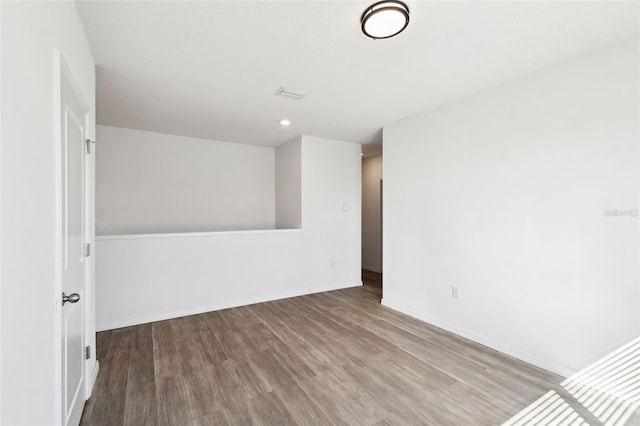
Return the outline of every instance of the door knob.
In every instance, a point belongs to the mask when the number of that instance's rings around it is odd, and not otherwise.
[[[73,293],[67,296],[63,291],[62,296],[62,304],[64,307],[64,304],[68,302],[73,303],[77,303],[80,299],[80,295],[77,293]]]

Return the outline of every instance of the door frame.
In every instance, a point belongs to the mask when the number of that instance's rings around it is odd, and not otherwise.
[[[379,215],[380,219],[379,224],[380,240],[380,273],[383,274],[384,269],[383,264],[384,258],[383,253],[384,241],[383,232],[384,228],[383,221],[384,217],[383,200],[383,193],[384,195],[383,186],[383,177],[379,177]],[[383,287],[384,290],[384,284]]]
[[[52,299],[55,307],[54,316],[54,363],[53,367],[54,375],[54,416],[60,424],[64,424],[62,385],[62,306],[61,302],[62,286],[62,186],[62,128],[61,124],[62,108],[62,90],[63,82],[70,87],[86,112],[83,117],[85,132],[85,138],[89,138],[92,109],[86,101],[60,49],[53,49],[53,67],[54,89],[53,103],[54,131],[54,174],[55,213],[54,282]],[[83,209],[85,229],[87,241],[93,245],[92,227],[91,220],[92,180],[91,155],[84,155],[85,174],[83,185],[84,204]],[[85,347],[91,340],[88,317],[90,312],[90,302],[94,296],[91,292],[91,282],[93,263],[93,252],[84,263],[83,307],[84,311],[83,322]],[[83,363],[83,381],[79,396],[87,399],[90,395],[93,382],[92,378],[93,374],[89,359]]]

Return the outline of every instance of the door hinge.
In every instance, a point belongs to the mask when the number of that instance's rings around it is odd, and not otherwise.
[[[91,154],[91,144],[95,143],[95,141],[93,141],[90,139],[86,139],[86,152],[87,154]]]
[[[85,359],[87,359],[87,360],[91,358],[91,348],[90,346],[86,346],[85,351]]]
[[[87,243],[85,246],[85,257],[89,257],[91,254],[91,247],[90,243]]]

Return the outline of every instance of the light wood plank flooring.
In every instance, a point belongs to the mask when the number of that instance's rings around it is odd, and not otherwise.
[[[557,389],[562,378],[381,306],[379,287],[366,286],[247,306],[99,333],[97,344],[100,372],[92,398],[87,402],[81,425],[294,425],[329,425],[333,424],[392,425],[426,424],[441,425],[494,425],[505,421],[551,389]]]

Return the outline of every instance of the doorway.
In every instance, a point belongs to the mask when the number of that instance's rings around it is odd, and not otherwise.
[[[369,288],[378,292],[381,299],[383,288],[382,271],[383,233],[383,214],[382,210],[383,200],[382,155],[363,158],[362,165],[362,283]]]

